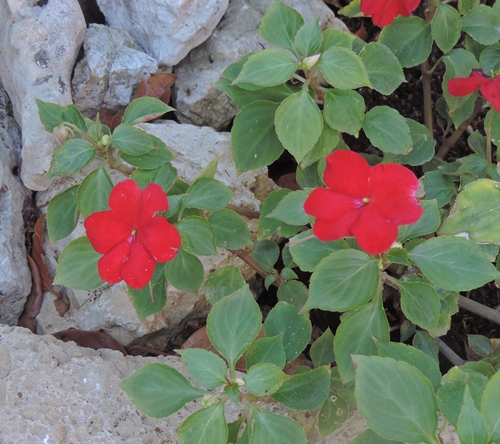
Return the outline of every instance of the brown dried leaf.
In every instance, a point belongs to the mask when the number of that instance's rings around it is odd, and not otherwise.
[[[296,179],[296,172],[291,172],[293,173],[289,173],[285,174],[278,178],[276,182],[278,186],[289,189],[295,191],[295,190],[299,190],[301,189],[299,185],[297,184]]]
[[[34,333],[36,333],[36,316],[39,314],[43,300],[42,279],[35,261],[28,255],[27,259],[29,264],[32,276],[32,286],[31,291],[27,298],[23,312],[18,320],[18,326],[24,327],[29,329]]]
[[[42,284],[42,291],[52,291],[52,280],[49,272],[44,262],[43,256],[43,226],[45,219],[45,214],[42,214],[38,219],[34,227],[33,244],[32,248],[31,255],[37,266],[41,276]]]
[[[53,336],[65,342],[74,341],[78,346],[89,348],[96,350],[105,348],[120,351],[125,357],[127,353],[123,346],[115,339],[103,332],[90,331],[77,329],[70,329],[54,333]]]
[[[134,97],[136,99],[142,97],[152,97],[157,98],[167,104],[170,102],[171,89],[177,78],[176,74],[162,72],[158,72],[150,75],[148,79],[143,79],[140,83]]]

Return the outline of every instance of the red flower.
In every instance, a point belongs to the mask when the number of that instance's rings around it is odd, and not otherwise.
[[[153,275],[156,262],[165,262],[174,258],[181,244],[181,238],[176,228],[168,222],[166,218],[154,213],[168,210],[168,198],[160,186],[156,184],[150,184],[142,191],[134,180],[127,180],[116,185],[111,192],[109,199],[110,210],[97,212],[89,216],[84,223],[91,244],[97,252],[104,255],[98,262],[99,274],[104,281],[113,284],[123,280],[132,288],[139,289],[147,285]]]
[[[360,9],[365,16],[372,16],[372,22],[378,26],[383,27],[391,24],[398,15],[405,17],[408,17],[418,6],[421,0],[361,0]]]
[[[500,75],[496,75],[492,78],[484,73],[481,69],[473,69],[469,77],[465,78],[455,78],[448,81],[448,90],[451,95],[459,97],[468,95],[478,90],[479,89],[484,97],[494,107],[496,111],[500,113]]]
[[[410,170],[398,164],[381,164],[371,167],[361,155],[348,150],[338,150],[326,157],[327,165],[324,175],[324,180],[328,188],[316,188],[305,201],[304,210],[308,214],[317,218],[313,226],[313,232],[320,241],[332,241],[343,237],[354,236],[361,248],[370,254],[384,253],[398,237],[398,226],[416,222],[424,212],[415,196],[418,186],[418,180]]]

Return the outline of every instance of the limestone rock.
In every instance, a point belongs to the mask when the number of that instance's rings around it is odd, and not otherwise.
[[[71,103],[70,79],[73,66],[85,33],[85,22],[77,0],[51,0],[43,6],[36,6],[34,1],[27,0],[5,0],[0,3],[0,78],[13,103],[15,118],[22,130],[23,143],[21,177],[25,185],[32,190],[42,190],[47,188],[49,183],[44,177],[50,167],[51,156],[56,146],[54,137],[45,131],[40,121],[35,98],[64,105]]]
[[[228,125],[237,113],[237,108],[227,95],[212,86],[220,77],[225,68],[249,52],[271,47],[260,35],[259,28],[261,19],[272,5],[273,0],[230,0],[229,6],[225,15],[208,40],[189,54],[175,69],[178,78],[174,88],[174,106],[178,110],[177,115],[180,121],[202,126],[210,126],[220,131],[226,130]],[[298,10],[307,22],[319,14],[321,29],[334,28],[348,31],[346,27],[321,0],[311,0],[306,2],[299,0],[285,0],[284,3]]]
[[[208,38],[227,8],[228,0],[157,0],[153,2],[149,0],[136,0],[132,2],[125,0],[98,0],[98,4],[108,23],[114,26],[120,26],[131,34],[134,39],[144,48],[147,53],[157,59],[159,64],[171,66],[175,65],[184,58],[189,51],[203,42]]]
[[[83,59],[77,63],[72,83],[73,102],[85,116],[92,118],[103,106],[115,111],[121,107],[126,107],[131,101],[136,88],[142,78],[146,78],[152,73],[158,71],[158,65],[157,61],[145,53],[122,28],[91,24],[87,31],[83,45],[85,54]]]

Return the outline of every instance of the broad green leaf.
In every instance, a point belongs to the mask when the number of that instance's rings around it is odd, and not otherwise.
[[[249,369],[253,366],[260,363],[268,363],[277,365],[280,368],[284,368],[286,361],[286,355],[280,335],[275,336],[260,338],[254,341],[247,350],[245,356],[247,369]]]
[[[76,197],[79,185],[74,185],[52,198],[47,209],[47,227],[49,236],[51,241],[55,242],[69,235],[74,229],[77,223],[79,214],[76,202]]]
[[[400,242],[405,242],[408,240],[421,236],[435,232],[438,228],[441,222],[441,218],[435,199],[431,200],[423,200],[419,202],[425,211],[418,221],[412,224],[400,226],[398,227],[399,231],[398,240]]]
[[[304,203],[310,193],[302,190],[296,190],[298,191],[293,191],[284,196],[283,198],[277,206],[267,217],[271,217],[282,221],[291,225],[304,225],[308,223],[309,219],[308,215],[304,211]]]
[[[340,89],[347,90],[358,88],[364,86],[371,86],[367,70],[360,57],[351,50],[338,46],[330,48],[322,53],[317,65],[328,83],[333,86]]]
[[[201,409],[190,415],[181,425],[179,429],[178,434],[180,444],[226,444],[228,436],[228,428],[225,417],[224,410],[224,402]]]
[[[337,29],[331,28],[327,28],[323,33],[322,43],[321,50],[322,53],[332,47],[339,46],[343,47],[347,49],[352,49],[352,44],[355,36],[349,32]]]
[[[487,337],[480,335],[468,334],[468,343],[470,348],[475,352],[481,356],[484,357],[490,354],[492,350],[492,343]]]
[[[378,351],[373,339],[375,338],[385,342],[389,341],[389,325],[379,296],[371,302],[362,307],[343,316],[340,325],[337,330],[334,340],[334,349],[339,373],[343,383],[347,383],[354,379],[355,375],[355,370],[352,361],[351,355],[376,355]]]
[[[186,208],[194,208],[211,211],[217,211],[223,209],[233,197],[233,193],[224,185],[220,182],[218,180],[206,177],[201,177],[193,182],[188,191],[188,195],[184,198],[183,205]]]
[[[472,8],[480,3],[480,0],[458,0],[458,10],[460,14],[464,15]]]
[[[35,99],[39,112],[40,120],[47,132],[53,132],[54,128],[58,126],[61,123],[65,122],[73,124],[81,130],[86,132],[86,127],[85,120],[76,106],[72,104],[63,107],[57,104],[43,101],[39,99]],[[80,137],[76,132],[75,133],[75,137]]]
[[[385,254],[385,260],[390,263],[394,263],[408,266],[412,266],[409,260],[408,254],[405,249],[401,248],[392,248],[386,253]]]
[[[380,34],[379,43],[388,47],[398,59],[403,68],[408,68],[418,65],[427,59],[431,51],[433,40],[431,32],[431,26],[422,19],[416,16],[404,17],[401,16],[396,18],[392,24],[385,27]]]
[[[402,282],[398,284],[401,294],[401,308],[406,317],[413,323],[431,332],[437,328],[438,319],[440,311],[440,299],[438,294],[434,288],[426,283],[418,282]]]
[[[214,179],[214,177],[218,167],[220,159],[224,156],[223,155],[219,155],[212,159],[197,175],[195,179],[195,181],[201,178],[209,178]]]
[[[153,148],[145,154],[139,155],[130,155],[124,152],[120,152],[120,157],[128,163],[144,170],[153,170],[158,168],[170,161],[175,157],[162,140],[150,134],[149,133],[150,140],[151,139]]]
[[[459,291],[466,291],[479,287],[492,280],[500,278],[500,272],[498,272],[478,246],[472,242],[462,238],[446,236],[429,239],[409,252],[410,258],[420,269],[427,279],[436,285],[445,289]]]
[[[368,429],[356,437],[350,444],[404,444],[400,441],[390,440],[383,438],[370,429]]]
[[[335,357],[333,345],[334,337],[329,327],[327,329],[319,338],[315,340],[311,346],[310,351],[311,360],[312,360],[315,368],[330,364],[335,361]]]
[[[265,49],[250,56],[238,76],[232,83],[245,89],[246,83],[262,87],[270,87],[285,83],[290,79],[298,68],[296,59],[287,51],[276,49]]]
[[[500,371],[497,372],[490,380],[486,386],[482,399],[481,406],[481,414],[485,422],[488,429],[489,442],[496,442],[500,440],[500,403],[498,402],[500,398]]]
[[[486,117],[485,122],[488,122],[491,117],[491,138],[492,143],[496,145],[497,147],[500,146],[500,113],[493,109],[491,109],[488,113]],[[492,113],[492,115],[489,114]]]
[[[270,412],[266,412],[251,406],[254,422],[250,439],[249,444],[306,444],[307,440],[306,436],[300,425],[290,418]]]
[[[170,163],[166,163],[166,164],[158,168],[150,170],[136,169],[132,175],[132,179],[136,181],[140,188],[144,188],[150,183],[156,183],[160,185],[165,193],[167,193],[174,182],[177,175],[177,171]]]
[[[164,264],[156,264],[154,275],[150,283],[151,287],[147,285],[141,289],[133,289],[127,286],[127,290],[131,297],[132,302],[136,311],[138,319],[141,320],[150,315],[160,312],[165,306],[167,299],[167,285],[164,272]]]
[[[497,43],[500,38],[500,16],[495,10],[488,6],[484,5],[477,5],[468,11],[462,20],[462,30],[471,36],[476,41],[484,45],[491,45]]]
[[[466,386],[464,396],[462,409],[458,420],[457,429],[461,444],[486,444],[491,442],[488,438],[488,433],[485,422],[478,409],[475,407],[474,402],[471,396],[469,386]]]
[[[405,79],[400,63],[394,54],[384,45],[375,42],[371,42],[365,46],[359,54],[366,68],[369,79],[374,89],[382,94],[387,95],[392,94],[396,89]]]
[[[318,52],[321,46],[322,40],[322,36],[321,29],[319,23],[319,16],[314,19],[303,25],[298,31],[295,37],[294,42],[294,48],[301,56],[306,57],[314,54]]]
[[[132,125],[153,120],[170,111],[173,111],[174,109],[155,97],[142,97],[132,101],[126,108],[122,119],[122,123]]]
[[[290,280],[282,283],[279,287],[277,296],[279,301],[285,302],[296,307],[300,310],[304,305],[307,300],[308,296],[308,290],[306,286],[301,282],[296,280]]]
[[[273,45],[287,49],[293,52],[294,48],[293,42],[298,31],[303,24],[303,20],[300,14],[294,9],[284,4],[280,1],[276,0],[261,21],[260,30],[262,37],[268,42]]]
[[[273,269],[275,264],[279,257],[280,251],[278,246],[276,243],[269,240],[263,240],[254,242],[252,251],[252,255],[261,267],[265,270],[271,272]]]
[[[212,225],[216,239],[216,245],[221,248],[236,249],[242,248],[251,243],[250,231],[246,223],[238,214],[233,211],[225,209],[223,209],[209,215],[208,222]]]
[[[450,176],[444,175],[441,171],[438,170],[432,171],[426,173],[423,179],[424,188],[426,193],[426,200],[436,200],[438,208],[440,208],[447,204],[455,193],[456,189]]]
[[[81,183],[77,193],[77,201],[78,209],[85,218],[96,212],[110,209],[109,208],[108,203],[109,196],[113,187],[113,184],[105,168],[103,167],[99,167],[88,175]]]
[[[232,149],[233,160],[235,162],[238,174],[240,174],[246,171],[266,166],[277,160],[282,153],[284,148],[279,140],[275,130],[274,121],[275,115],[279,104],[268,101],[257,101],[243,107],[235,119],[231,133]]]
[[[491,71],[495,72],[500,69],[500,49],[497,44],[495,47],[488,47],[481,53],[480,60],[480,65],[484,72],[488,73]],[[498,111],[496,114],[498,115]]]
[[[215,388],[227,383],[227,368],[224,360],[214,353],[208,350],[192,348],[182,350],[176,350],[181,356],[184,365],[191,378],[192,378],[206,388]]]
[[[416,348],[422,351],[430,357],[437,363],[439,363],[438,355],[439,351],[439,348],[434,338],[430,336],[427,332],[421,330],[417,330],[413,338],[412,345]]]
[[[213,305],[224,297],[233,293],[245,285],[245,281],[238,267],[230,265],[214,271],[209,275],[205,283],[204,288],[205,298]]]
[[[282,385],[286,381],[290,378],[290,377],[283,373],[279,366],[269,363],[261,363],[252,366],[248,371],[246,375],[243,379],[249,392],[256,396],[266,396],[274,394]]]
[[[431,28],[432,34],[437,45],[445,54],[451,51],[458,41],[460,37],[461,23],[461,17],[459,12],[454,8],[446,4],[439,1],[440,2],[436,2],[436,12],[431,23]]]
[[[323,114],[326,123],[332,128],[341,132],[345,132],[352,135],[357,136],[363,123],[365,107],[365,103],[363,97],[355,91],[335,89],[328,89],[325,94],[325,101]]]
[[[467,185],[463,191],[458,195],[455,205],[441,228],[441,233],[447,235],[459,235],[467,238],[475,242],[500,244],[500,228],[497,222],[500,217],[500,184],[489,179],[481,179]]]
[[[93,146],[89,142],[84,139],[67,139],[55,152],[52,159],[51,166],[47,174],[46,179],[58,175],[63,175],[79,171],[85,167],[95,156],[95,151]]]
[[[318,422],[318,428],[322,437],[326,437],[342,426],[342,424],[346,421],[349,414],[348,406],[345,400],[339,396],[332,395],[328,397],[323,404],[319,413]]]
[[[227,443],[234,443],[239,442],[238,439],[239,432],[242,426],[245,421],[245,417],[242,416],[235,421],[230,423],[228,423],[228,436]]]
[[[306,314],[299,314],[297,308],[284,302],[278,302],[269,313],[264,323],[264,332],[267,337],[281,335],[281,339],[286,355],[286,363],[290,362],[298,356],[304,349],[307,345],[310,339],[312,330],[311,323]]]
[[[373,145],[385,152],[397,154],[407,154],[412,148],[412,139],[410,135],[410,129],[404,118],[395,110],[387,106],[376,106],[366,113],[363,125],[363,129]]]
[[[153,140],[148,133],[138,128],[125,124],[121,124],[116,127],[112,134],[111,141],[112,145],[116,147],[119,151],[132,156],[140,156],[145,154],[152,150],[154,145]]]
[[[323,366],[316,369],[310,370],[296,375],[292,378],[284,382],[278,390],[273,394],[273,398],[290,408],[301,411],[314,410],[321,406],[329,394],[330,382],[330,374],[327,366]]]
[[[215,243],[215,235],[212,226],[205,218],[196,216],[189,216],[174,225],[178,230],[181,236],[183,249],[187,252],[194,255],[204,256],[217,255],[217,251]]]
[[[438,417],[437,412],[437,403],[431,383],[422,373],[405,362],[400,362],[390,358],[357,356],[353,358],[357,367],[355,392],[359,410],[366,420],[369,427],[378,434],[384,438],[412,443],[439,443],[437,436]]]
[[[208,392],[192,386],[186,378],[173,368],[163,364],[157,363],[151,363],[142,367],[121,383],[120,386],[127,394],[138,408],[147,415],[156,418],[162,418],[168,416],[182,408],[186,403],[203,396]]]
[[[100,286],[104,283],[98,272],[97,263],[102,256],[95,251],[87,237],[83,236],[74,240],[67,245],[62,252],[56,270],[56,275],[53,283],[57,285],[62,285],[80,290],[91,290]]]
[[[308,167],[304,168],[298,166],[296,170],[296,182],[302,189],[320,187],[325,185],[321,176],[323,175],[324,169],[326,162],[322,161],[317,161],[319,162],[314,163]],[[338,142],[342,146],[344,146],[342,142]],[[291,237],[294,234],[290,234]]]
[[[258,240],[262,240],[272,235],[279,230],[283,237],[289,237],[290,235],[285,236],[284,232],[297,230],[292,234],[292,236],[298,232],[302,226],[291,226],[280,220],[268,216],[287,194],[291,192],[290,190],[283,188],[281,189],[270,193],[265,199],[261,208],[261,213],[259,217],[259,221]]]
[[[352,405],[356,404],[356,400],[354,394],[354,388],[355,384],[354,379],[345,384],[342,383],[338,369],[338,367],[331,368],[330,387],[344,399],[347,403]]]
[[[310,151],[305,155],[300,163],[300,168],[306,168],[319,161],[323,159],[334,150],[340,141],[340,137],[338,131],[334,130],[328,125],[323,125],[323,128],[320,137],[318,141]]]
[[[175,258],[167,263],[165,267],[165,276],[168,282],[170,282],[176,288],[193,293],[197,292],[203,281],[204,275],[204,269],[202,264],[198,258],[190,254],[181,248]]]
[[[262,318],[259,307],[255,301],[247,286],[245,286],[231,295],[223,298],[214,305],[207,319],[207,333],[210,340],[219,353],[227,360],[230,369],[234,369],[237,361],[260,332]]]
[[[309,310],[313,308],[319,308],[329,311],[345,311],[360,307],[367,303],[373,296],[379,284],[380,276],[377,262],[372,257],[361,251],[349,249],[334,252],[320,262],[313,272],[310,283],[309,298],[305,305],[303,310]]]

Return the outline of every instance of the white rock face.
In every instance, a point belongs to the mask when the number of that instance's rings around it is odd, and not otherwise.
[[[178,64],[191,49],[199,45],[207,39],[227,9],[229,0],[135,0],[98,0],[98,4],[108,23],[114,26],[120,26],[131,34],[134,39],[144,48],[147,53],[157,59],[159,64],[171,66]]]
[[[83,45],[85,54],[83,59],[77,63],[72,81],[73,102],[85,116],[92,118],[103,107],[116,111],[119,107],[126,107],[131,101],[136,88],[140,81],[158,70],[158,64],[156,60],[149,56],[136,44],[128,33],[121,28],[94,24],[90,24]]]
[[[22,130],[23,143],[21,177],[25,185],[32,190],[42,190],[47,188],[49,183],[43,178],[50,168],[51,156],[56,146],[54,137],[45,131],[40,121],[35,98],[64,105],[71,103],[70,79],[73,66],[85,33],[85,22],[77,0],[51,0],[41,7],[37,6],[30,0],[2,0],[0,4],[0,77],[14,107],[14,115]]]
[[[237,107],[225,94],[212,86],[218,79],[227,66],[236,61],[248,52],[260,50],[271,47],[260,35],[259,28],[261,19],[272,5],[273,0],[230,0],[229,6],[225,15],[210,37],[204,44],[193,50],[188,55],[174,70],[178,77],[174,89],[174,106],[178,110],[177,117],[183,122],[190,123],[201,126],[210,126],[218,130],[225,130],[237,112]],[[348,31],[346,27],[321,0],[283,0],[286,4],[298,10],[307,22],[319,15],[322,29],[334,28]]]

